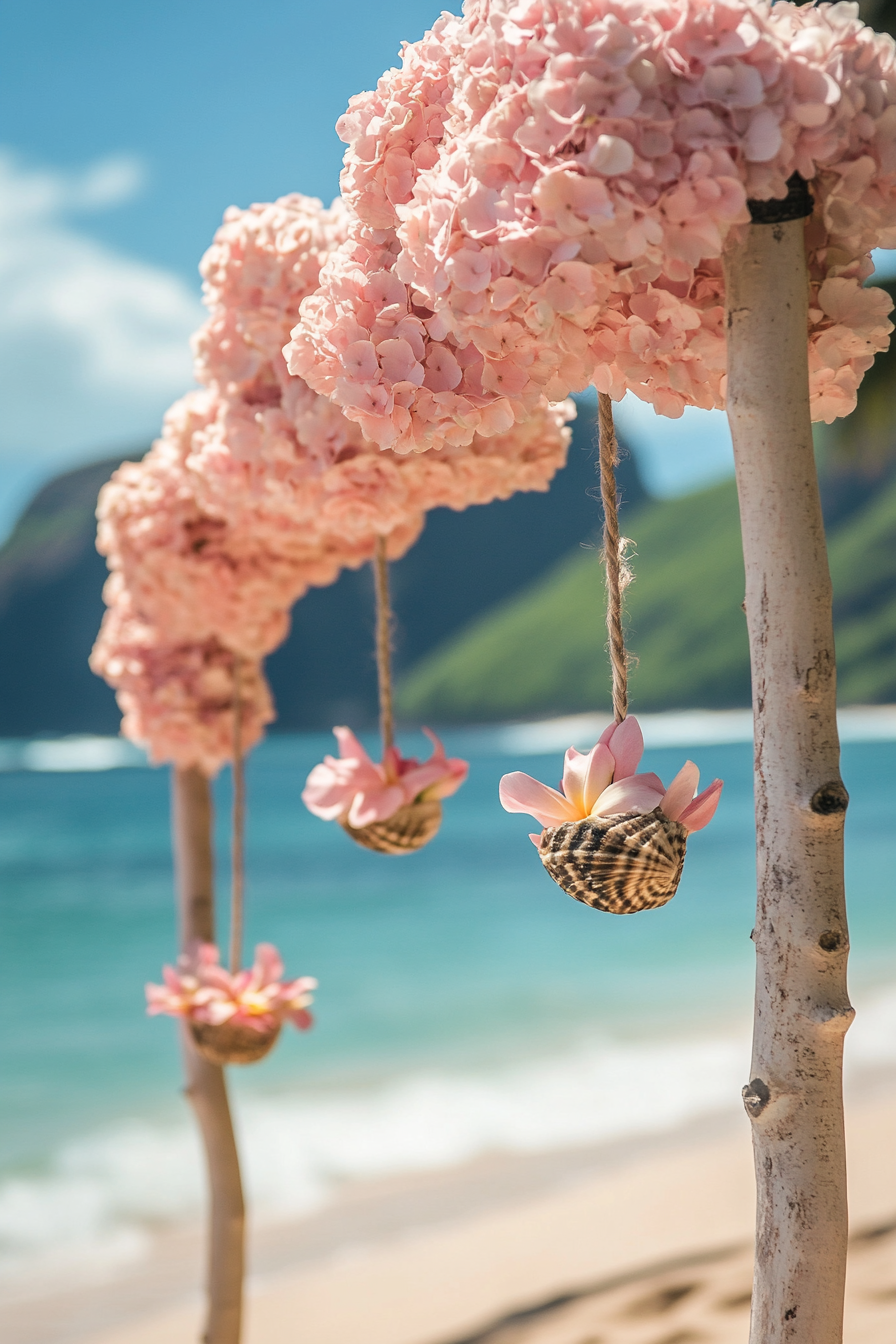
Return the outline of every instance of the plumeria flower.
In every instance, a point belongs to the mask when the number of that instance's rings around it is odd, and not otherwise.
[[[257,945],[253,967],[232,974],[220,965],[219,951],[212,943],[198,943],[178,958],[177,967],[163,967],[164,985],[146,984],[147,1010],[150,1015],[166,1014],[213,1025],[229,1024],[253,1029],[262,1034],[273,1031],[288,1019],[301,1031],[312,1027],[313,1018],[308,1010],[317,981],[311,977],[300,977],[291,981],[282,981],[284,966],[277,949],[267,942]]]
[[[636,773],[643,753],[643,736],[636,717],[627,717],[622,723],[609,725],[592,751],[584,754],[571,747],[566,754],[560,792],[519,771],[507,774],[500,780],[500,799],[505,810],[533,815],[545,828],[593,817],[652,812],[658,806],[665,816],[692,831],[704,828],[715,813],[723,783],[719,778],[698,795],[699,769],[688,760],[667,789],[655,772]],[[538,845],[540,836],[529,837]]]
[[[302,795],[303,801],[313,814],[325,820],[339,820],[356,829],[388,819],[404,806],[418,800],[440,799],[455,793],[467,777],[468,763],[458,758],[447,758],[440,740],[427,728],[422,729],[434,744],[433,755],[422,764],[414,758],[404,758],[396,746],[385,751],[381,765],[372,761],[354,734],[346,727],[335,727],[334,731],[340,750],[339,758],[328,756],[310,772]]]

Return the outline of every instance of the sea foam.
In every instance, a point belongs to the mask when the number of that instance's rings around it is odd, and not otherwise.
[[[740,1113],[740,1088],[749,1075],[749,1032],[746,1024],[723,1033],[679,1039],[593,1042],[559,1055],[486,1072],[414,1071],[362,1088],[243,1097],[237,1105],[237,1124],[248,1192],[256,1219],[297,1219],[321,1207],[347,1183],[456,1166],[486,1154],[527,1153],[602,1143],[669,1131],[697,1118]],[[0,1274],[6,1296],[37,1291],[49,1271],[57,1278],[100,1279],[150,1252],[156,1231],[199,1216],[203,1202],[203,1166],[192,1122],[185,1115],[182,1121],[152,1124],[140,1119],[89,1135],[60,1148],[44,1174],[15,1177],[0,1185]],[[848,1038],[847,1062],[853,1069],[896,1065],[896,990],[868,998]]]

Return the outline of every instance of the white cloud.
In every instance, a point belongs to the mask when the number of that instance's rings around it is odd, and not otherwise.
[[[163,269],[126,256],[89,237],[76,218],[131,199],[142,187],[144,175],[140,161],[123,156],[101,160],[76,173],[26,167],[9,152],[0,151],[0,504],[0,532],[26,486],[64,467],[151,440],[169,403],[192,384],[189,336],[203,318],[198,298],[181,278]]]

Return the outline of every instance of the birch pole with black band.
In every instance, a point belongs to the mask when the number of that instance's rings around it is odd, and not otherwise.
[[[750,1344],[841,1344],[847,1232],[846,1174],[842,1088],[843,1038],[853,1016],[845,984],[848,943],[843,870],[843,829],[848,796],[840,778],[831,589],[810,422],[807,352],[808,285],[803,218],[812,208],[804,183],[792,180],[789,202],[750,203],[753,220],[728,247],[724,260],[727,302],[728,412],[734,448],[746,574],[746,604],[753,678],[755,797],[757,834],[756,1001],[751,1079],[743,1094],[752,1125],[757,1185],[757,1240]]]
[[[205,1344],[239,1344],[241,1334],[244,1257],[245,1214],[240,1169],[223,1068],[204,1059],[193,1046],[187,1025],[182,1027],[186,1093],[194,1109],[201,1132],[207,1163],[210,1203],[207,1284],[207,1315],[202,1339]],[[214,875],[212,841],[212,803],[209,779],[197,768],[174,769],[172,776],[172,821],[180,917],[180,942],[184,951],[195,941],[214,943]]]

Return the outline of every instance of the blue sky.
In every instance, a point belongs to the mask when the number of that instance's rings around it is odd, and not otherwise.
[[[191,383],[188,335],[201,320],[197,266],[227,205],[270,199],[294,189],[329,199],[337,192],[342,147],[332,128],[352,93],[370,86],[396,58],[401,38],[418,38],[439,12],[428,0],[340,0],[336,3],[215,0],[155,0],[150,6],[94,0],[32,0],[0,10],[0,536],[40,479],[71,464],[150,443],[165,407]],[[619,420],[655,491],[673,494],[731,469],[724,417],[694,412],[678,422],[660,422],[647,406],[622,406]]]

